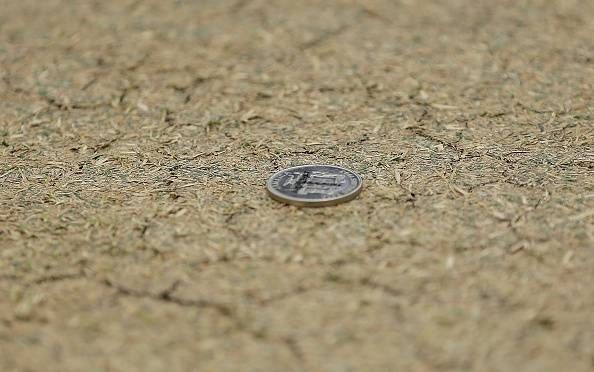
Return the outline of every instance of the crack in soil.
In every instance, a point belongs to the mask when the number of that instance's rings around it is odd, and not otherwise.
[[[295,359],[301,362],[304,360],[304,355],[297,342],[292,336],[273,336],[262,331],[252,329],[246,325],[233,308],[225,304],[217,302],[200,299],[196,300],[181,298],[173,295],[182,282],[176,281],[163,291],[155,293],[128,288],[114,282],[109,279],[104,279],[100,283],[109,288],[115,289],[119,295],[137,298],[145,298],[160,302],[168,303],[183,307],[189,307],[202,309],[208,307],[232,322],[234,331],[243,333],[255,339],[273,343],[282,343],[288,349]]]

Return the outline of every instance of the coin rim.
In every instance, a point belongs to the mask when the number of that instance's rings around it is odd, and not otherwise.
[[[276,201],[283,203],[304,207],[320,207],[331,206],[350,201],[356,198],[360,193],[362,189],[363,181],[360,175],[353,171],[340,166],[329,164],[305,164],[286,168],[276,172],[269,177],[266,185],[269,196]],[[314,200],[304,200],[282,194],[273,188],[271,184],[274,178],[281,173],[303,167],[327,167],[336,168],[353,174],[358,179],[358,186],[352,191],[347,194],[337,197]]]

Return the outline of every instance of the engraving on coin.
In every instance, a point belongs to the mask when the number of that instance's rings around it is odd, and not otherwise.
[[[362,184],[362,180],[358,175],[351,171],[337,166],[329,165],[304,165],[283,170],[271,176],[267,183],[267,188],[270,195],[275,200],[286,203],[302,206],[327,206],[336,204],[354,199],[360,192]]]

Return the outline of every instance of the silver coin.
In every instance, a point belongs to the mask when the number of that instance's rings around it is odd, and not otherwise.
[[[360,176],[353,172],[344,168],[332,165],[303,165],[286,169],[272,175],[267,182],[267,189],[270,196],[277,201],[300,206],[313,207],[329,206],[352,200],[361,192],[362,180]]]

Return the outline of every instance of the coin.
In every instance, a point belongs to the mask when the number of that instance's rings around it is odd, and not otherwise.
[[[362,181],[361,177],[352,171],[333,165],[303,165],[286,169],[276,173],[270,177],[267,183],[267,189],[270,196],[277,201],[300,206],[311,207],[318,207],[334,205],[354,199],[361,192]]]

